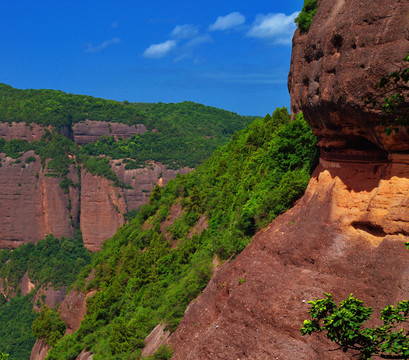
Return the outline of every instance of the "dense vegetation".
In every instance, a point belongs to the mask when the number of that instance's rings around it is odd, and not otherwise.
[[[175,329],[187,306],[207,284],[212,274],[212,263],[215,258],[224,261],[237,255],[248,244],[255,232],[290,207],[303,193],[317,158],[316,139],[302,117],[292,122],[285,108],[254,122],[246,129],[234,135],[231,142],[214,153],[212,157],[195,171],[185,176],[179,176],[164,188],[156,187],[150,197],[150,202],[141,208],[132,222],[120,228],[113,238],[106,241],[101,252],[96,255],[93,261],[94,277],[89,283],[85,281],[91,267],[81,274],[75,286],[83,291],[98,290],[87,302],[87,314],[78,331],[61,339],[49,353],[48,359],[74,359],[85,348],[94,354],[94,359],[139,359],[144,339],[156,325],[163,322],[170,331]],[[179,206],[183,209],[182,215],[164,230],[163,222]],[[192,227],[204,217],[208,227],[199,234],[193,234]],[[163,348],[163,358],[170,357],[171,351]]]
[[[40,124],[44,126],[51,125],[57,128],[61,128],[89,118],[95,120],[122,122],[130,124],[143,123],[145,119],[140,110],[135,107],[126,105],[115,101],[100,99],[87,96],[68,94],[61,91],[51,90],[25,90],[17,89],[5,84],[0,84],[0,118],[2,122],[23,122]]]
[[[52,235],[48,235],[45,239],[40,240],[37,244],[32,243],[24,244],[12,251],[6,249],[0,250],[0,276],[3,280],[7,278],[7,288],[10,293],[15,293],[19,291],[19,284],[26,271],[30,279],[37,286],[47,285],[50,284],[56,288],[63,286],[67,286],[73,283],[80,270],[91,261],[91,253],[83,246],[81,237],[56,239]]]
[[[303,32],[308,32],[309,29],[312,22],[312,20],[317,10],[318,0],[304,0],[304,4],[302,10],[298,16],[296,17],[295,22],[302,33]]]
[[[30,358],[30,353],[35,341],[31,331],[31,325],[38,315],[33,310],[33,305],[30,301],[30,297],[20,297],[22,296],[13,298],[7,303],[3,297],[0,301],[0,349],[4,352],[10,355],[10,360],[26,360]]]
[[[96,98],[89,96],[75,95],[53,90],[22,90],[0,83],[0,122],[24,122],[28,124],[35,123],[44,126],[51,126],[65,134],[70,134],[75,123],[88,119],[99,121],[121,122],[130,125],[145,124],[149,130],[147,133],[135,136],[129,140],[115,143],[112,137],[103,140],[97,144],[87,146],[88,152],[93,155],[107,155],[116,159],[123,158],[133,159],[131,167],[144,165],[147,160],[156,160],[172,167],[188,166],[195,167],[209,157],[214,150],[228,141],[234,132],[241,129],[253,121],[255,117],[244,117],[234,113],[191,102],[165,104],[161,103],[155,104],[131,103],[127,101],[121,102]]]
[[[226,143],[223,138],[217,137],[192,136],[188,135],[180,136],[171,136],[165,133],[156,133],[148,132],[141,135],[136,135],[128,140],[123,139],[116,142],[113,136],[101,138],[99,141],[82,146],[90,155],[95,156],[103,155],[108,156],[113,159],[125,159],[125,169],[144,167],[149,159],[169,165],[167,167],[176,169],[182,166],[195,167],[211,156],[212,152],[218,147]]]
[[[6,293],[12,298],[6,303],[6,298],[0,293],[0,349],[10,354],[10,360],[24,360],[28,359],[35,340],[31,330],[33,322],[39,315],[33,311],[32,302],[37,291],[40,287],[51,286],[58,289],[62,286],[69,286],[73,283],[81,269],[91,262],[91,253],[83,246],[81,237],[61,239],[59,240],[50,235],[46,239],[40,240],[37,244],[29,243],[14,250],[0,250],[0,276],[6,288]],[[55,311],[42,309],[41,317],[37,320],[34,335],[52,344],[61,337],[65,330],[65,324],[63,332],[61,321],[57,323],[58,316]],[[20,283],[26,271],[36,288],[25,297],[20,296]],[[41,305],[42,301],[39,297],[36,302],[37,306]],[[46,327],[49,322],[53,325]],[[19,297],[12,297],[15,293]]]
[[[50,309],[44,304],[39,316],[35,319],[32,325],[32,332],[35,337],[44,341],[47,345],[52,346],[63,336],[66,330],[65,322],[61,318],[55,309]]]

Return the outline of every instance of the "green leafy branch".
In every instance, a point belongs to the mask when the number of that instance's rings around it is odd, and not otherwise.
[[[326,298],[307,302],[311,305],[308,312],[312,320],[305,320],[300,331],[302,335],[310,335],[314,333],[326,332],[326,337],[337,344],[342,351],[346,352],[350,350],[357,352],[360,360],[370,359],[373,355],[385,359],[409,359],[409,339],[407,330],[399,326],[409,321],[409,301],[401,301],[396,306],[390,305],[386,306],[381,312],[381,318],[383,325],[371,328],[362,327],[372,314],[373,310],[372,308],[364,306],[361,300],[354,298],[352,294],[338,306],[334,302],[332,294],[324,293]]]

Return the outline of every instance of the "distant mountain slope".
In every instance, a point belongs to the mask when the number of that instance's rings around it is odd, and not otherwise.
[[[105,239],[111,237],[133,212],[146,202],[150,192],[156,184],[163,186],[179,173],[186,173],[209,157],[216,148],[228,142],[233,133],[249,124],[254,118],[241,116],[230,112],[190,102],[175,104],[134,104],[94,98],[90,96],[75,95],[53,90],[20,90],[0,83],[0,180],[3,186],[0,192],[0,248],[14,248],[22,243],[35,242],[50,233],[56,236],[74,236],[76,229],[80,229],[83,234],[84,244],[92,251],[98,250]]]
[[[185,166],[194,167],[206,159],[217,147],[226,143],[234,132],[243,128],[256,118],[246,117],[227,111],[191,102],[165,104],[161,103],[155,104],[121,102],[82,95],[75,95],[53,90],[20,90],[5,84],[0,84],[0,123],[24,122],[33,128],[33,124],[54,128],[73,139],[76,124],[89,120],[105,122],[109,129],[107,137],[111,134],[116,135],[109,123],[121,123],[130,126],[143,125],[138,131],[130,132],[129,136],[122,131],[118,134],[125,138],[133,137],[128,141],[124,141],[114,145],[109,140],[105,140],[103,148],[98,145],[92,148],[93,153],[103,153],[116,158],[131,157],[136,159],[139,165],[148,160],[155,160],[174,167]],[[92,133],[97,125],[92,123],[88,132]]]

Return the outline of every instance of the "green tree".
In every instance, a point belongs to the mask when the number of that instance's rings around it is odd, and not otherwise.
[[[302,10],[298,16],[294,20],[301,32],[306,33],[309,29],[312,22],[312,20],[317,10],[317,8],[318,0],[305,0],[304,3]]]
[[[363,305],[363,302],[358,299],[354,298],[352,294],[338,306],[334,302],[332,294],[325,293],[326,298],[309,301],[310,307],[309,312],[311,319],[305,320],[301,331],[302,335],[310,335],[313,333],[325,332],[327,338],[336,343],[343,352],[351,351],[356,352],[361,360],[371,359],[372,355],[385,359],[409,359],[409,339],[407,331],[402,325],[409,321],[409,301],[404,301],[400,302],[395,306],[389,305],[382,309],[380,318],[384,324],[372,328],[363,326],[371,317],[373,309]]]
[[[42,309],[38,318],[33,322],[32,327],[32,331],[34,336],[38,339],[40,339],[47,343],[49,346],[53,346],[64,335],[66,328],[64,321],[62,320],[60,316],[55,310],[51,309],[44,305]]]

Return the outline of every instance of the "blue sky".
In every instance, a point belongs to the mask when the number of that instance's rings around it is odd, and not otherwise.
[[[177,102],[188,100],[233,111],[245,115],[264,115],[279,106],[289,106],[290,101],[287,89],[287,78],[290,61],[292,35],[296,27],[292,21],[303,5],[303,0],[271,1],[259,0],[213,1],[151,0],[147,2],[135,0],[99,1],[90,0],[52,1],[36,0],[3,0],[0,5],[0,81],[18,88],[49,88],[77,94],[84,94],[111,99],[135,102]]]

